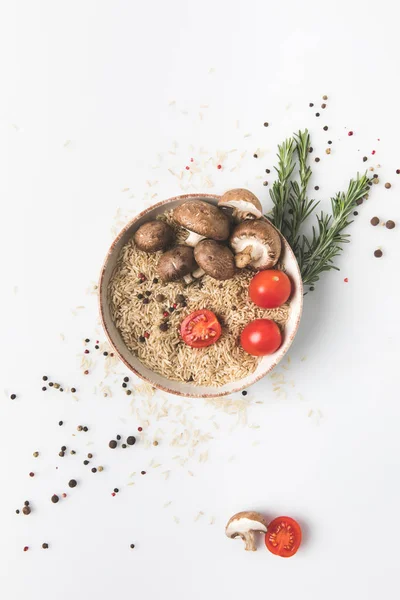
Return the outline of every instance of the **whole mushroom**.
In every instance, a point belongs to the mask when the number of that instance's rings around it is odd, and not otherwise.
[[[149,253],[153,253],[158,251],[167,249],[172,244],[174,237],[173,229],[166,222],[159,220],[154,220],[145,223],[138,228],[134,235],[134,240],[138,249]]]
[[[189,283],[195,279],[199,278],[206,274],[218,280],[226,280],[233,277],[236,270],[234,256],[229,248],[213,240],[207,239],[198,243],[194,250],[194,256],[199,268],[192,273],[184,277],[185,282]]]
[[[197,243],[206,238],[210,238],[219,241],[223,241],[228,239],[230,231],[230,220],[224,213],[215,206],[206,202],[199,200],[189,200],[176,207],[173,212],[173,217],[175,222],[189,231],[189,235],[185,242],[188,245],[194,247]]]
[[[262,205],[256,196],[248,190],[241,188],[237,188],[228,191],[219,198],[218,206],[222,208],[228,208],[232,209],[232,215],[236,223],[246,220],[260,219],[262,216]]]
[[[278,262],[281,252],[281,239],[279,234],[275,228],[265,219],[252,220],[241,222],[234,230],[230,238],[230,245],[235,253],[235,263],[238,268],[251,267],[256,270],[262,270],[272,268]]]
[[[157,273],[164,282],[174,281],[178,280],[195,270],[197,266],[194,257],[193,248],[183,245],[179,245],[166,252],[161,256],[157,266]]]
[[[253,511],[244,511],[236,514],[228,521],[225,531],[227,536],[230,538],[240,537],[245,543],[245,550],[250,551],[256,551],[255,533],[266,533],[268,523],[262,515]]]

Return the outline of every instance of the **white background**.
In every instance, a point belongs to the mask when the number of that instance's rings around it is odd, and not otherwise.
[[[399,370],[399,299],[400,153],[398,148],[398,21],[393,2],[3,1],[0,12],[1,387],[6,391],[0,404],[0,595],[8,600],[118,597],[197,599],[254,597],[290,599],[393,598],[398,588],[400,401],[395,372]],[[297,129],[308,126],[321,161],[314,169],[312,184],[323,203],[367,165],[379,168],[381,184],[374,187],[351,230],[351,243],[340,260],[341,271],[325,274],[314,293],[305,297],[304,318],[287,363],[230,404],[218,406],[170,397],[168,415],[160,425],[152,415],[135,447],[111,452],[107,441],[117,434],[129,435],[146,419],[146,389],[134,388],[132,415],[130,400],[121,389],[122,375],[108,377],[112,398],[99,392],[104,361],[100,352],[86,379],[80,367],[84,338],[105,340],[97,324],[96,296],[86,292],[94,286],[106,249],[129,213],[183,191],[220,191],[246,185],[269,206],[264,169],[272,167],[277,143]],[[244,509],[262,510],[268,517],[289,514],[302,522],[305,543],[293,560],[276,559],[261,545],[256,553],[245,553],[241,542],[228,540],[223,527],[233,513]],[[210,432],[212,439],[178,449],[170,445],[175,434],[186,429],[197,438]],[[41,391],[43,373],[66,387],[66,392]],[[395,231],[369,225],[372,216],[399,222]],[[104,464],[104,473],[93,474],[82,463],[87,452],[94,452],[93,465]],[[192,156],[200,172],[190,180],[184,168]],[[33,509],[29,517],[14,512],[29,498]],[[75,456],[57,457],[61,444],[78,451]],[[314,116],[323,94],[328,94],[328,109]],[[69,493],[55,506],[49,501],[53,493]],[[165,400],[157,394],[150,400],[158,408]],[[78,478],[75,491],[67,487],[69,477]],[[79,423],[90,426],[86,434],[75,432]],[[326,141],[332,138],[332,155],[325,155]],[[372,256],[378,246],[385,255],[379,260]],[[66,386],[78,387],[75,401]],[[144,441],[161,440],[157,448]]]

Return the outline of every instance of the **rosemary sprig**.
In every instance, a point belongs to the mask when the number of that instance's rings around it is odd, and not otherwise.
[[[301,271],[304,285],[313,285],[319,280],[319,276],[322,272],[337,268],[333,263],[333,259],[342,252],[342,245],[349,242],[349,234],[344,234],[343,230],[352,223],[349,219],[350,214],[356,205],[357,200],[363,198],[369,191],[368,178],[365,174],[361,176],[357,173],[357,178],[350,180],[347,192],[340,192],[331,199],[332,215],[327,215],[322,212],[317,218],[317,230],[314,226],[311,242],[304,236],[297,255]]]
[[[295,164],[293,157],[295,149],[295,142],[293,138],[289,138],[278,146],[278,165],[275,169],[278,175],[278,179],[273,184],[270,194],[274,206],[271,220],[275,226],[285,237],[286,229],[285,214],[289,198],[290,190],[290,180]]]
[[[291,181],[291,192],[289,198],[289,214],[286,220],[286,224],[287,238],[292,247],[293,251],[297,253],[300,243],[300,236],[299,234],[301,226],[308,217],[315,209],[320,202],[308,199],[307,194],[307,188],[312,172],[310,167],[307,163],[309,154],[310,142],[310,138],[307,128],[304,132],[300,131],[294,135],[295,143],[299,164],[299,172],[300,184],[296,181]]]
[[[342,233],[351,223],[349,217],[358,200],[366,195],[369,190],[369,178],[365,175],[359,175],[350,181],[347,191],[338,193],[331,199],[332,211],[331,215],[321,212],[317,217],[317,226],[312,228],[312,236],[310,240],[300,231],[304,222],[317,207],[318,202],[309,199],[307,195],[307,189],[312,172],[307,163],[310,144],[310,135],[306,130],[299,132],[278,147],[278,167],[275,167],[279,178],[274,183],[270,192],[273,203],[273,208],[271,220],[286,238],[292,248],[299,263],[304,285],[313,286],[319,279],[321,273],[334,269],[338,270],[333,261],[342,251],[342,244],[349,242],[349,234]],[[296,163],[294,157],[295,149],[299,165],[299,182],[291,180]]]

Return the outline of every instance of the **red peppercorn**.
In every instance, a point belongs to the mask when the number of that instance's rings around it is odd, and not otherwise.
[[[115,492],[113,492],[110,494],[114,497],[116,495]]]
[[[348,136],[353,136],[353,131],[349,131],[348,134]]]
[[[169,317],[169,313],[166,311],[164,311],[163,314],[164,317]]]
[[[139,273],[138,276],[140,279],[145,279],[145,275],[143,273]]]
[[[87,371],[86,369],[84,372],[85,375],[88,375],[89,373],[88,369]]]
[[[176,309],[178,305],[175,303],[172,305],[174,309]]]
[[[220,164],[218,164],[217,167],[217,169],[222,169],[222,165]]]
[[[150,337],[150,336],[149,332],[145,331],[147,332],[144,332],[144,336],[146,339]]]
[[[138,431],[141,432],[142,431],[142,427],[138,427]]]
[[[34,473],[32,472],[30,472],[29,475],[30,477],[34,477]]]
[[[345,279],[344,277],[344,282],[347,283],[349,281],[347,277]]]
[[[375,155],[376,151],[374,149],[371,154],[374,155]]]
[[[185,169],[188,170],[191,168],[188,166],[186,166]]]
[[[400,174],[400,169],[397,169],[396,172],[396,174]]]
[[[67,497],[67,494],[66,493],[62,493],[62,497],[65,498]]]
[[[192,158],[190,158],[190,162],[194,162],[194,159]]]
[[[146,474],[146,471],[141,471],[141,474],[144,475]]]
[[[26,545],[23,549],[24,552],[28,551],[29,547],[27,546]]]
[[[89,350],[87,349],[85,349],[84,353],[87,354],[89,353]]]

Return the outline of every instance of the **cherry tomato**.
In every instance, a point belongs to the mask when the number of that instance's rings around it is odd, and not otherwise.
[[[196,348],[202,348],[211,345],[217,341],[221,334],[221,326],[215,314],[209,310],[203,309],[195,311],[185,318],[181,324],[180,331],[182,337],[185,343],[190,346]]]
[[[285,516],[276,518],[269,524],[265,538],[265,543],[268,550],[274,554],[283,557],[291,557],[296,553],[301,543],[302,535],[300,525],[293,519]]]
[[[263,308],[277,308],[287,301],[291,293],[291,283],[289,277],[283,272],[279,270],[265,270],[257,273],[250,282],[249,293],[251,300],[257,305]]]
[[[274,353],[279,347],[281,345],[282,339],[281,333],[278,326],[274,321],[267,319],[256,319],[248,324],[242,331],[240,339],[242,347],[247,353],[256,356],[262,356]]]

